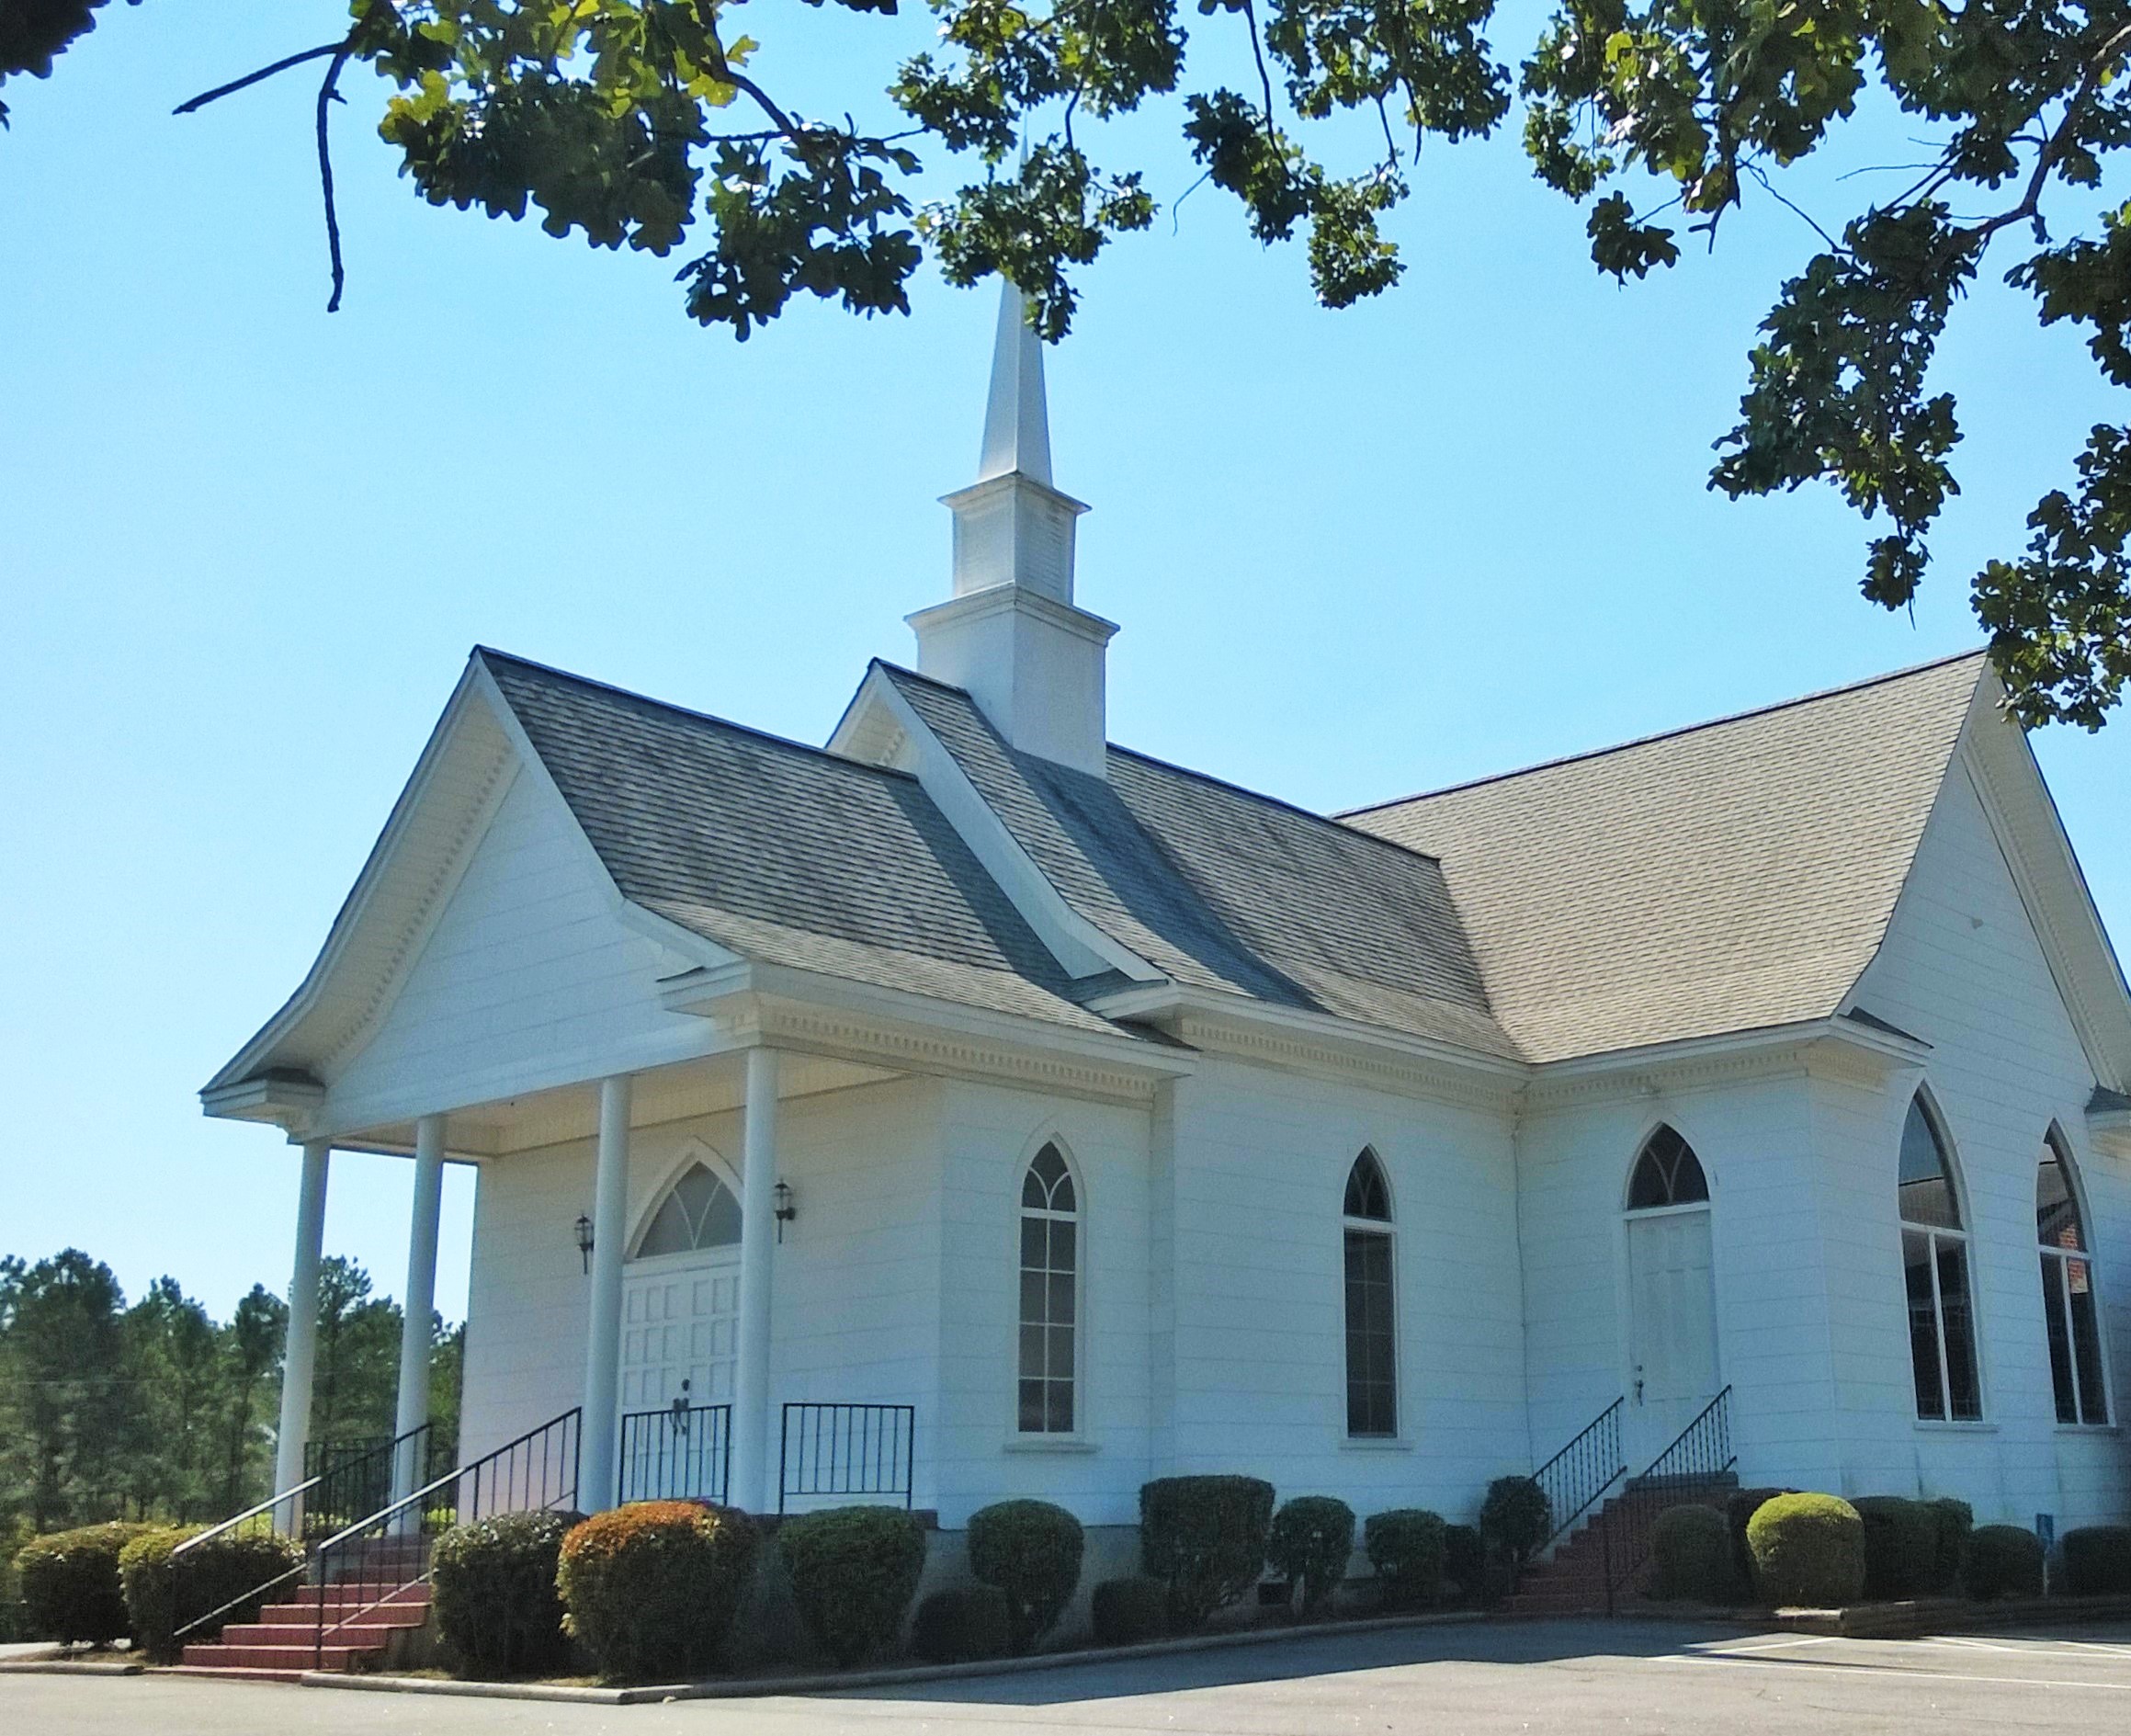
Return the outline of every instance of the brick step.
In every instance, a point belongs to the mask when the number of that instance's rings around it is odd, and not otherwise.
[[[391,1625],[421,1625],[426,1618],[430,1599],[411,1593],[395,1596],[393,1588],[382,1588],[363,1596],[327,1602],[323,1606],[327,1621],[354,1617],[385,1622]],[[299,1625],[316,1626],[321,1609],[317,1603],[273,1605],[262,1609],[255,1619],[263,1624],[279,1626]]]
[[[319,1632],[315,1623],[304,1622],[233,1624],[226,1628],[216,1643],[232,1646],[307,1646],[314,1643]],[[332,1643],[383,1649],[393,1634],[422,1625],[418,1622],[375,1620],[366,1618],[343,1625],[328,1624],[326,1638]]]
[[[390,1580],[374,1582],[339,1582],[324,1587],[309,1586],[298,1589],[285,1604],[273,1606],[277,1608],[290,1607],[314,1609],[322,1600],[332,1606],[374,1601],[393,1595],[395,1602],[414,1606],[427,1606],[431,1589],[427,1583]]]
[[[310,1644],[232,1646],[214,1642],[186,1646],[181,1663],[190,1667],[279,1671],[297,1674],[316,1669],[345,1671],[360,1662],[381,1657],[383,1647],[366,1645],[326,1645],[322,1652]]]

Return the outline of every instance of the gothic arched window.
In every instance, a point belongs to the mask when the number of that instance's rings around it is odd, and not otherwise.
[[[1920,1093],[1910,1105],[1900,1146],[1898,1190],[1917,1414],[1924,1420],[1973,1421],[1982,1416],[1968,1265],[1968,1242],[1946,1142]]]
[[[2046,1136],[2037,1171],[2036,1214],[2044,1306],[2057,1413],[2059,1423],[2105,1424],[2109,1419],[2094,1276],[2069,1154],[2056,1128]]]
[[[1030,1164],[1023,1179],[1020,1220],[1020,1283],[1017,1428],[1023,1434],[1070,1434],[1075,1431],[1080,1202],[1073,1177],[1056,1144],[1046,1143]]]
[[[730,1187],[702,1163],[695,1163],[674,1181],[640,1237],[634,1256],[639,1258],[734,1246],[741,1241],[741,1205]]]
[[[1709,1198],[1706,1176],[1700,1162],[1687,1141],[1669,1125],[1660,1125],[1646,1140],[1631,1174],[1627,1208],[1631,1212],[1706,1202]]]
[[[1350,1169],[1344,1189],[1344,1301],[1348,1435],[1352,1436],[1392,1436],[1397,1434],[1395,1299],[1392,1218],[1388,1184],[1377,1154],[1365,1148]]]

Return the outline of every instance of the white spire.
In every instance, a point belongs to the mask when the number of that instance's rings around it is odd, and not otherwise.
[[[1003,276],[982,448],[977,482],[1016,472],[1048,486],[1052,478],[1041,342],[1027,322],[1026,299],[1016,285]]]

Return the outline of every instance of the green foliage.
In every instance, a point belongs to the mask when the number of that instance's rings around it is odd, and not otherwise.
[[[1971,1598],[1987,1603],[2007,1596],[2028,1598],[2042,1596],[2045,1587],[2045,1552],[2040,1539],[2032,1532],[2012,1526],[1986,1526],[1971,1531],[1963,1567],[1963,1584]]]
[[[1507,1557],[1513,1568],[1521,1568],[1544,1543],[1553,1528],[1550,1505],[1544,1490],[1529,1477],[1513,1476],[1496,1480],[1489,1486],[1478,1521],[1483,1538]]]
[[[15,1561],[27,1630],[32,1639],[105,1643],[129,1636],[130,1628],[119,1566],[119,1555],[127,1544],[153,1527],[135,1523],[109,1522],[35,1537],[17,1552]]]
[[[108,0],[11,0],[0,8],[0,86],[11,76],[28,74],[41,79],[51,76],[55,58],[96,26],[96,14]],[[7,125],[8,110],[5,102],[0,100],[0,126]]]
[[[1819,1493],[1777,1494],[1759,1506],[1747,1525],[1747,1538],[1754,1563],[1755,1584],[1763,1600],[1775,1606],[1837,1607],[1855,1602],[1865,1586],[1865,1526],[1855,1509],[1841,1498]]]
[[[1394,1607],[1421,1607],[1436,1600],[1448,1559],[1448,1528],[1439,1515],[1424,1509],[1396,1509],[1370,1515],[1364,1525],[1364,1549],[1383,1586],[1386,1603]],[[1482,1578],[1483,1585],[1485,1548],[1482,1544]]]
[[[2071,1529],[2061,1538],[2062,1590],[2069,1595],[2121,1595],[2131,1594],[2131,1526],[2099,1526]]]
[[[1466,1603],[1477,1606],[1487,1604],[1490,1594],[1488,1549],[1476,1526],[1456,1525],[1446,1526],[1444,1535],[1444,1572]]]
[[[491,1676],[550,1673],[561,1669],[569,1656],[557,1577],[562,1539],[583,1515],[538,1511],[505,1514],[451,1528],[436,1540],[431,1559],[435,1612],[443,1639],[467,1673]]]
[[[117,1560],[134,1643],[154,1661],[171,1661],[182,1647],[174,1629],[188,1626],[183,1643],[211,1640],[228,1624],[254,1621],[266,1603],[289,1600],[305,1555],[295,1540],[248,1526],[206,1538],[176,1555],[178,1546],[202,1535],[200,1526],[153,1527],[124,1545]]]
[[[1930,1590],[1941,1594],[1952,1591],[1959,1583],[1963,1562],[1973,1525],[1973,1510],[1966,1501],[1943,1496],[1925,1503],[1935,1523],[1937,1542]]]
[[[1301,1611],[1306,1615],[1322,1614],[1343,1577],[1354,1549],[1356,1516],[1345,1503],[1328,1496],[1299,1496],[1287,1502],[1275,1515],[1268,1532],[1266,1560],[1289,1584],[1301,1587]]]
[[[686,1677],[707,1670],[730,1628],[753,1571],[759,1537],[752,1522],[739,1511],[681,1500],[630,1503],[593,1516],[571,1527],[561,1540],[556,1576],[568,1633],[584,1646],[603,1679],[615,1682]]]
[[[1748,1526],[1754,1514],[1768,1501],[1779,1495],[1797,1492],[1776,1487],[1761,1487],[1734,1491],[1726,1501],[1726,1515],[1732,1544],[1733,1561],[1740,1583],[1751,1591],[1757,1589],[1754,1558],[1747,1540]]]
[[[909,1513],[889,1507],[859,1505],[822,1511],[787,1519],[777,1531],[777,1544],[789,1574],[795,1604],[810,1634],[842,1665],[850,1666],[890,1650],[898,1641],[922,1572],[926,1550],[925,1531]]]
[[[1653,1523],[1651,1537],[1654,1569],[1652,1595],[1662,1600],[1686,1600],[1712,1606],[1734,1602],[1738,1582],[1726,1515],[1706,1505],[1683,1504],[1661,1511]]]
[[[1143,1485],[1140,1493],[1142,1561],[1147,1573],[1168,1585],[1170,1626],[1178,1633],[1196,1629],[1214,1610],[1238,1599],[1263,1573],[1273,1507],[1274,1487],[1262,1480],[1240,1475],[1200,1475],[1158,1479]]]
[[[1078,1519],[1060,1506],[1036,1500],[1014,1500],[988,1506],[970,1515],[967,1544],[971,1571],[978,1579],[1001,1590],[1007,1613],[1012,1650],[1017,1653],[1028,1651],[1057,1622],[1079,1586],[1085,1537]]]
[[[1876,1601],[1912,1598],[1931,1593],[1937,1581],[1941,1549],[1940,1518],[1925,1503],[1900,1497],[1866,1496],[1852,1503],[1864,1526],[1865,1572],[1864,1596]]]
[[[1101,1582],[1093,1589],[1091,1612],[1094,1633],[1098,1643],[1107,1646],[1137,1645],[1164,1637],[1169,1633],[1169,1589],[1162,1581],[1144,1576],[1129,1576]]]
[[[1007,1595],[994,1584],[952,1586],[928,1595],[918,1605],[912,1622],[912,1651],[927,1662],[948,1663],[1001,1658],[1016,1650],[1011,1630]]]

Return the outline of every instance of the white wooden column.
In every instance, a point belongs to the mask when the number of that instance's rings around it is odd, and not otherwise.
[[[432,1114],[417,1121],[407,1274],[402,1297],[403,1319],[394,1434],[403,1436],[429,1421],[435,1286],[446,1130],[445,1117]],[[396,1457],[393,1499],[402,1500],[421,1486],[426,1466],[414,1443]]]
[[[312,1399],[318,1314],[319,1280],[331,1148],[326,1140],[304,1144],[283,1359],[279,1418],[273,1491],[278,1494],[301,1482]],[[300,1503],[289,1511],[276,1510],[273,1520],[293,1531],[300,1527]]]
[[[773,1510],[776,1493],[769,1486],[776,1458],[771,1445],[770,1367],[776,1124],[778,1098],[778,1053],[760,1046],[747,1050],[743,1131],[741,1259],[729,1503],[757,1515]]]
[[[584,1391],[580,1434],[578,1506],[588,1514],[615,1505],[618,1378],[623,1303],[623,1265],[626,1253],[631,1080],[624,1074],[601,1083],[593,1217],[594,1231]]]

